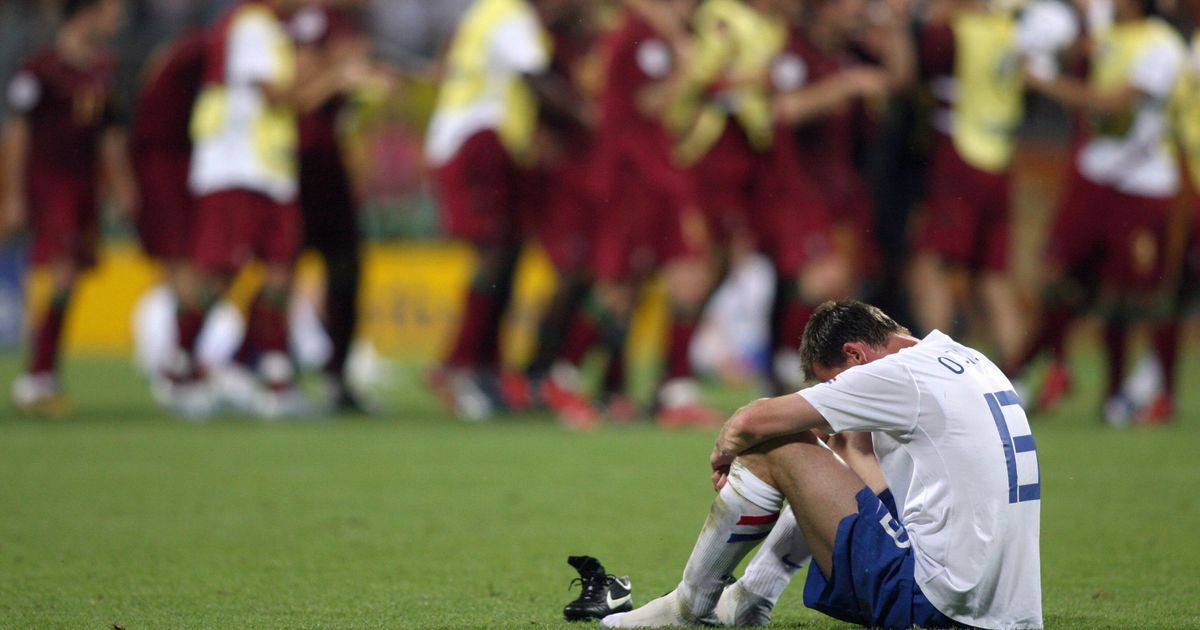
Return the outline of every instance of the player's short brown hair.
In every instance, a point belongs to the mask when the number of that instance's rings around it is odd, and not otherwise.
[[[814,367],[835,368],[844,365],[846,359],[843,350],[845,344],[851,342],[862,342],[874,347],[881,347],[886,345],[891,334],[910,334],[907,328],[899,324],[877,307],[856,300],[826,301],[814,311],[805,328],[801,342],[800,351],[803,368],[808,379],[814,379]]]

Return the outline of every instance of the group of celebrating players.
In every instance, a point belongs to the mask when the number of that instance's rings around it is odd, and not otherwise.
[[[625,0],[618,9],[591,2],[480,0],[465,16],[448,53],[446,77],[426,145],[451,235],[473,243],[481,265],[465,299],[463,326],[435,384],[460,414],[480,418],[500,408],[545,404],[572,426],[593,426],[604,414],[620,419],[632,408],[623,394],[622,350],[632,311],[648,276],[663,277],[670,311],[664,373],[652,407],[663,426],[715,424],[722,416],[702,402],[688,359],[688,346],[706,300],[736,252],[756,249],[770,259],[778,279],[771,316],[771,388],[796,389],[802,378],[796,344],[814,306],[852,295],[889,272],[876,236],[881,231],[862,161],[863,147],[878,141],[885,103],[929,96],[930,140],[922,219],[909,232],[914,317],[923,330],[952,328],[959,298],[955,280],[966,271],[983,305],[994,350],[1008,373],[1019,378],[1036,356],[1049,349],[1055,358],[1037,404],[1049,407],[1070,388],[1063,347],[1067,326],[1090,306],[1103,313],[1110,369],[1105,418],[1114,423],[1171,419],[1183,259],[1169,229],[1182,186],[1180,147],[1195,149],[1194,54],[1149,0],[1082,1],[1075,11],[1065,3],[940,0],[924,6],[862,0]],[[1078,113],[1070,182],[1045,255],[1043,316],[1028,325],[1011,274],[1009,181],[1027,94],[1033,91]],[[541,329],[537,355],[521,377],[500,368],[498,332],[520,246],[536,236],[558,269],[560,282]],[[1155,322],[1154,346],[1168,384],[1158,400],[1139,410],[1120,394],[1129,329],[1138,319]],[[609,362],[598,404],[579,386],[579,363],[593,347],[605,350]]]
[[[333,347],[326,367],[330,404],[347,412],[361,407],[343,375],[355,325],[360,263],[358,217],[338,132],[339,115],[354,90],[391,81],[387,72],[370,61],[370,46],[347,8],[290,0],[247,1],[234,4],[215,24],[183,35],[146,62],[130,125],[125,125],[114,95],[115,63],[108,47],[122,24],[122,0],[64,0],[59,33],[51,45],[28,59],[8,84],[9,119],[6,126],[4,220],[5,232],[27,223],[32,231],[31,262],[48,270],[51,296],[33,322],[29,368],[12,386],[15,406],[34,413],[61,414],[65,405],[58,377],[58,355],[65,314],[79,274],[96,263],[99,225],[98,195],[104,191],[124,213],[133,215],[145,252],[163,264],[174,297],[176,350],[161,368],[161,401],[188,416],[207,416],[221,401],[213,368],[198,359],[197,345],[207,317],[238,271],[253,259],[263,263],[262,285],[247,307],[245,333],[234,358],[220,367],[223,392],[239,392],[238,405],[272,417],[312,410],[297,388],[297,373],[290,355],[288,310],[293,268],[303,246],[320,251],[328,269],[324,321]]]
[[[907,277],[919,329],[952,329],[964,272],[973,279],[999,364],[1015,379],[1045,350],[1054,358],[1036,405],[1048,408],[1070,388],[1063,341],[1070,323],[1094,307],[1103,315],[1109,365],[1105,418],[1114,423],[1171,420],[1181,316],[1200,257],[1194,222],[1176,222],[1186,167],[1200,185],[1200,137],[1200,58],[1150,0],[1079,0],[1077,7],[1056,1],[936,0],[916,6],[905,0],[475,0],[445,50],[438,101],[426,135],[426,154],[448,234],[473,246],[477,262],[450,350],[429,383],[464,418],[483,419],[503,410],[544,407],[575,428],[639,415],[626,392],[624,347],[631,318],[650,278],[662,277],[669,309],[663,374],[651,407],[662,426],[715,425],[725,416],[704,403],[687,351],[705,305],[736,256],[754,250],[769,258],[777,277],[771,320],[770,388],[794,391],[804,378],[797,343],[815,306],[900,277],[877,239],[884,230],[864,164],[865,148],[880,142],[888,103],[920,103],[928,122],[923,212],[909,230]],[[388,77],[371,63],[366,39],[335,3],[298,0],[244,0],[214,25],[179,39],[149,67],[127,139],[112,112],[113,65],[106,48],[120,21],[121,0],[64,0],[64,23],[53,46],[30,59],[9,83],[3,209],[5,232],[27,221],[34,235],[32,261],[51,270],[53,295],[34,323],[29,371],[13,387],[17,406],[35,410],[60,404],[56,359],[63,319],[77,276],[95,260],[98,189],[135,214],[146,252],[165,263],[178,304],[178,352],[166,368],[168,404],[188,415],[212,410],[212,376],[195,347],[206,316],[235,273],[251,258],[266,263],[262,288],[247,308],[247,334],[231,365],[263,414],[288,414],[303,408],[288,347],[287,305],[296,255],[305,244],[321,250],[330,271],[324,318],[335,348],[327,369],[339,407],[359,407],[342,374],[354,326],[360,263],[355,206],[335,124],[352,91]],[[1042,316],[1027,319],[1012,278],[1009,188],[1027,94],[1037,93],[1077,113],[1069,181],[1042,264]],[[518,372],[502,366],[500,332],[520,252],[536,239],[559,272],[556,290],[541,323],[535,357]],[[1166,386],[1158,400],[1139,409],[1120,394],[1130,328],[1148,320]],[[579,368],[592,350],[607,358],[599,397],[584,391]],[[1192,21],[1184,6],[1174,24]]]

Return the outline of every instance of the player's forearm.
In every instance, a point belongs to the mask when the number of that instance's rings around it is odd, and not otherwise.
[[[5,125],[3,137],[3,148],[0,158],[3,164],[3,187],[4,193],[8,198],[24,199],[26,183],[25,178],[27,168],[30,143],[30,132],[28,123],[23,117],[15,116]]]
[[[1127,110],[1134,105],[1138,93],[1130,88],[1113,91],[1109,90],[1103,91],[1095,89],[1085,81],[1070,77],[1061,77],[1049,80],[1042,80],[1030,76],[1028,83],[1031,88],[1058,102],[1067,107],[1085,110],[1101,114],[1116,114]]]
[[[893,92],[904,92],[915,86],[917,75],[917,58],[916,47],[911,34],[906,26],[902,23],[888,29],[884,41],[884,48],[882,58],[883,66],[888,78],[889,89]]]
[[[852,98],[853,94],[850,84],[838,75],[814,83],[811,87],[775,97],[774,107],[776,120],[784,125],[796,125],[805,123],[821,117],[844,105]]]
[[[824,426],[825,421],[813,406],[802,396],[794,394],[761,399],[742,407],[725,425],[717,441],[717,449],[724,454],[737,455],[772,439],[803,432]]]

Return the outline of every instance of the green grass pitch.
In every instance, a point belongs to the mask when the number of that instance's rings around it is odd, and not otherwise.
[[[561,628],[561,606],[577,594],[566,587],[574,574],[565,561],[568,554],[596,554],[611,571],[631,575],[638,603],[674,586],[711,498],[706,462],[713,436],[706,432],[665,432],[649,426],[613,427],[591,434],[567,433],[541,417],[470,426],[450,420],[424,392],[416,369],[406,370],[389,414],[381,419],[271,424],[231,419],[195,426],[172,420],[149,404],[141,381],[124,360],[69,359],[67,378],[80,412],[72,420],[50,423],[14,419],[8,407],[0,408],[0,628]],[[1099,426],[1094,412],[1098,362],[1085,355],[1077,364],[1083,387],[1058,413],[1034,419],[1043,480],[1043,587],[1047,628],[1200,628],[1200,391],[1185,386],[1180,424],[1165,429],[1114,431]],[[795,585],[777,608],[774,627],[843,628],[803,608]],[[730,410],[754,392],[720,390],[717,397]],[[0,381],[7,385],[19,367],[15,357],[0,358]],[[1198,383],[1200,363],[1194,356],[1185,365],[1184,383]]]

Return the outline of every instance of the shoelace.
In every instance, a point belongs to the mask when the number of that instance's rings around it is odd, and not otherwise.
[[[589,576],[576,578],[568,585],[568,591],[578,583],[582,588],[581,597],[586,597],[590,598],[595,595],[604,588],[610,578],[615,578],[615,576],[608,574],[596,574]]]

